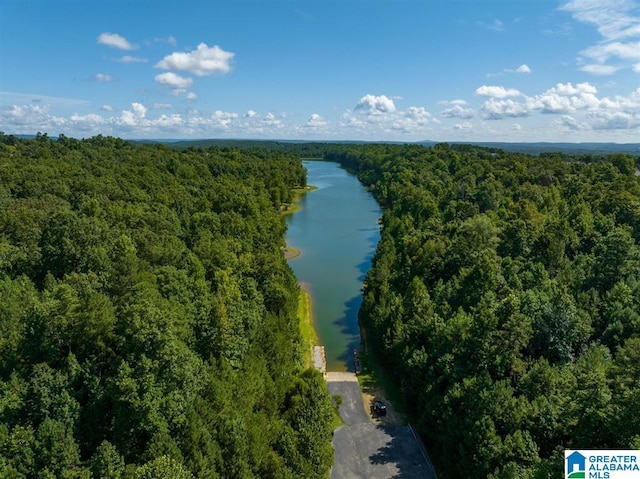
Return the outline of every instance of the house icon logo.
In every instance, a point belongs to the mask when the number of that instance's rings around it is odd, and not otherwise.
[[[586,457],[577,451],[575,451],[570,454],[565,454],[566,470],[566,479],[584,479],[586,476]]]

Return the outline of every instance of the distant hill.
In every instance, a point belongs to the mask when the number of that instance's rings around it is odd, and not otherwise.
[[[571,155],[580,155],[584,154],[595,155],[607,155],[617,153],[622,153],[640,156],[640,143],[628,143],[624,144],[616,143],[554,143],[550,142],[528,143],[477,142],[448,142],[451,144],[470,144],[485,147],[533,155],[538,155],[541,153],[559,152]],[[427,146],[433,146],[435,142],[427,140],[419,143]]]
[[[339,140],[308,141],[304,140],[284,140],[232,139],[199,139],[195,140],[179,139],[134,139],[129,141],[145,144],[161,143],[172,148],[207,148],[213,146],[224,148],[264,148],[270,150],[315,150],[323,145],[340,144],[402,144],[413,143],[427,147],[431,147],[438,143],[465,144],[532,155],[557,152],[570,155],[606,155],[622,153],[640,157],[640,143],[597,143],[593,142],[581,143],[540,142],[524,143],[494,142],[464,142],[460,141],[440,142],[429,140],[414,142]],[[13,135],[21,139],[32,139],[37,135],[21,135]],[[55,140],[58,136],[51,136],[50,139]]]
[[[622,153],[640,156],[640,143],[553,143],[549,142],[529,143],[483,142],[447,142],[451,144],[469,144],[489,148],[533,155],[556,152],[572,155],[607,155],[617,153]],[[168,146],[178,148],[219,146],[220,147],[252,148],[281,149],[290,149],[292,145],[303,145],[316,146],[330,144],[361,144],[374,143],[397,144],[401,142],[338,141],[266,140],[209,139],[187,140],[162,141]],[[416,142],[426,147],[431,147],[439,142],[429,140]]]

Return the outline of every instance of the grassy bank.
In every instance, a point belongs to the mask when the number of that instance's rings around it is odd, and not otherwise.
[[[298,303],[298,315],[301,333],[302,349],[304,353],[303,359],[305,367],[313,367],[313,347],[320,344],[314,326],[310,294],[301,286]]]
[[[317,189],[317,186],[309,185],[304,188],[295,188],[292,190],[294,194],[294,199],[292,203],[285,203],[281,204],[279,211],[281,216],[286,216],[294,213],[302,208],[297,202],[301,196],[313,190]]]

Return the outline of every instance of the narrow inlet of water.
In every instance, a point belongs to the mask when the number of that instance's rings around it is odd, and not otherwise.
[[[350,174],[336,163],[319,161],[305,161],[304,166],[308,169],[307,183],[318,188],[302,196],[299,202],[302,209],[287,217],[287,244],[300,250],[301,254],[289,262],[298,279],[310,292],[315,326],[320,342],[325,348],[328,371],[354,371],[353,350],[360,345],[358,313],[362,300],[361,285],[368,270],[379,239],[379,229],[378,220],[382,213],[374,198],[354,175]]]

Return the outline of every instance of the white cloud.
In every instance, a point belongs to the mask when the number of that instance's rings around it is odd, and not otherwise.
[[[494,98],[504,98],[512,96],[518,96],[522,94],[516,89],[506,89],[502,86],[488,86],[484,85],[476,89],[476,94],[482,96]]]
[[[121,63],[147,63],[148,59],[144,58],[129,56],[128,54],[117,59],[114,60]]]
[[[269,112],[263,117],[262,122],[265,125],[271,127],[281,127],[283,124],[281,120],[277,118],[274,114]]]
[[[38,124],[46,124],[50,122],[49,106],[33,105],[12,105],[12,106],[2,111],[1,119],[3,125],[16,125],[20,126]]]
[[[250,110],[246,112],[244,116],[246,118],[252,118],[258,116],[258,114],[257,112],[253,110]]]
[[[600,63],[605,63],[610,57],[616,57],[624,59],[636,60],[640,59],[640,42],[623,43],[617,41],[609,43],[593,46],[588,48],[582,52],[584,55],[595,60]]]
[[[563,129],[573,131],[584,131],[590,129],[589,125],[586,123],[577,121],[574,117],[567,115],[562,115],[559,120],[556,120],[555,123],[558,126]]]
[[[193,83],[193,79],[180,76],[172,72],[167,72],[160,74],[156,75],[155,80],[160,84],[175,89],[183,89],[191,87]]]
[[[135,103],[132,103],[132,108],[133,110],[135,115],[139,118],[144,118],[146,115],[147,109],[142,104],[133,102]]]
[[[204,43],[200,43],[196,50],[187,53],[181,52],[175,52],[167,56],[155,65],[156,68],[160,68],[168,70],[175,70],[188,72],[201,76],[209,75],[217,73],[227,74],[231,69],[230,63],[235,54],[230,52],[226,52],[216,45],[209,47]]]
[[[454,129],[457,130],[461,131],[466,130],[471,130],[473,129],[473,125],[471,123],[467,122],[463,122],[454,125]]]
[[[565,84],[559,83],[554,87],[539,95],[532,97],[527,97],[526,101],[527,105],[530,110],[539,110],[543,113],[567,113],[583,109],[596,109],[602,105],[602,101],[596,97],[597,89],[587,82],[577,84],[575,86],[570,82]]]
[[[521,64],[515,71],[518,73],[531,73],[531,70],[529,66],[525,64]]]
[[[432,121],[434,122],[438,122],[438,120],[434,119],[430,113],[423,107],[410,107],[400,114],[400,115],[393,123],[391,127],[392,129],[402,131],[407,133],[422,130],[426,124]]]
[[[590,73],[601,75],[609,75],[622,68],[626,67],[633,68],[629,62],[640,58],[640,44],[637,40],[640,35],[640,17],[637,13],[640,7],[637,1],[633,0],[569,0],[560,9],[568,12],[577,20],[595,26],[604,40],[580,52],[579,63],[583,65],[580,70]],[[625,64],[615,66],[605,65],[610,59],[616,59]],[[629,40],[636,38],[635,42]]]
[[[355,110],[362,110],[369,114],[380,114],[393,113],[396,109],[393,100],[384,95],[377,96],[369,94],[367,94],[360,99],[356,105]]]
[[[80,115],[74,114],[69,117],[68,121],[64,121],[62,124],[67,128],[72,128],[75,130],[91,133],[104,127],[109,121],[100,115],[94,114]]]
[[[580,70],[585,72],[590,73],[597,75],[611,75],[615,73],[619,70],[619,67],[609,65],[593,64],[585,65],[580,67]]]
[[[102,104],[101,110],[110,112],[114,111],[114,107],[108,104],[104,104],[103,106]]]
[[[634,10],[638,9],[637,1],[629,0],[570,0],[559,9],[569,12],[573,17],[582,22],[591,24],[597,27],[598,32],[608,41],[632,37],[640,35],[640,18],[634,14]]]
[[[185,96],[185,98],[189,101],[193,101],[197,99],[198,97],[198,95],[194,92],[188,92]]]
[[[97,38],[97,42],[111,47],[123,50],[133,50],[138,49],[136,45],[131,43],[125,38],[118,34],[112,33],[101,33]]]
[[[101,82],[109,82],[113,81],[113,77],[112,77],[109,75],[101,73],[97,73],[94,77],[95,80]]]
[[[570,95],[586,93],[596,94],[597,92],[596,87],[587,82],[579,83],[574,87],[571,82],[565,84],[559,83],[554,87],[547,91],[549,92],[556,93],[563,95]]]
[[[441,116],[449,118],[457,118],[468,119],[473,118],[474,114],[474,110],[470,108],[465,108],[460,104],[453,104],[455,105],[451,108],[444,110],[440,113]]]
[[[632,70],[637,73],[640,73],[640,63],[637,63],[632,66]]]
[[[598,130],[619,130],[634,129],[640,127],[640,113],[638,112],[634,113],[621,111],[601,111],[590,113],[588,119],[592,128]]]
[[[497,120],[509,117],[510,118],[522,117],[529,116],[530,111],[526,104],[516,102],[510,99],[502,100],[498,100],[494,98],[491,98],[484,102],[480,110],[481,115],[484,119],[493,120]]]
[[[520,131],[522,130],[522,126],[520,124],[516,123],[512,125],[511,128],[512,131]]]
[[[152,103],[149,107],[152,109],[172,109],[172,105],[167,103]]]
[[[328,122],[318,114],[314,113],[311,116],[304,125],[307,128],[320,128],[324,127],[328,125]]]

